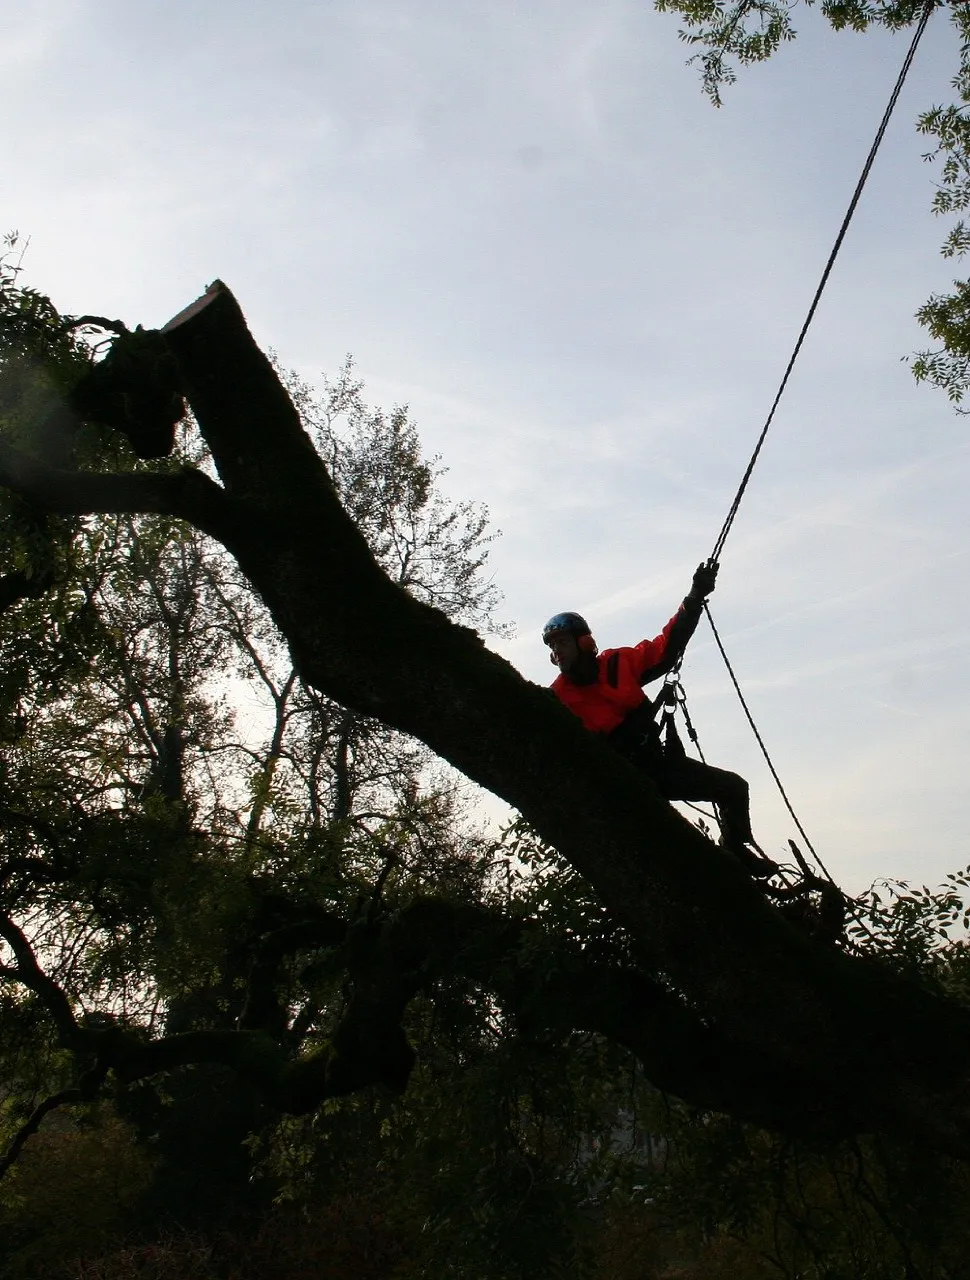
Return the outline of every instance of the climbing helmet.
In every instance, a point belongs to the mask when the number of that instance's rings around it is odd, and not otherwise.
[[[542,640],[548,646],[554,634],[565,632],[577,636],[590,634],[590,627],[582,616],[574,612],[563,612],[553,616],[547,621],[542,630]]]

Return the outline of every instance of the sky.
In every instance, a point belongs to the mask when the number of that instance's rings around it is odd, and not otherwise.
[[[408,404],[428,453],[441,455],[448,496],[485,503],[501,533],[489,562],[516,637],[490,641],[531,681],[553,678],[538,634],[546,617],[565,608],[583,612],[603,648],[659,633],[712,548],[769,408],[912,34],[833,33],[815,8],[795,12],[799,37],[766,65],[742,69],[719,111],[704,98],[676,19],[635,0],[234,0],[22,0],[5,17],[0,66],[3,143],[0,228],[30,236],[25,278],[66,312],[103,314],[157,328],[219,277],[235,291],[258,341],[309,380],[336,371],[351,352],[372,404]],[[761,733],[802,824],[832,875],[853,893],[881,875],[932,884],[970,861],[970,601],[968,594],[970,427],[937,391],[915,385],[905,358],[927,344],[913,312],[960,269],[938,253],[948,226],[929,212],[937,173],[914,123],[921,109],[950,101],[959,45],[943,11],[934,14],[849,234],[725,548],[712,613]],[[684,684],[706,759],[748,777],[758,843],[776,857],[795,834],[704,623],[684,662]]]

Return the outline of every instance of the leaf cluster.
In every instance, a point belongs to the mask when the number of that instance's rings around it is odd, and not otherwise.
[[[746,65],[764,61],[777,52],[781,45],[795,39],[797,32],[792,19],[798,0],[730,0],[654,0],[658,11],[677,13],[688,24],[679,33],[681,40],[698,50],[687,62],[699,66],[703,91],[717,107],[722,105],[722,89],[736,81],[735,63]],[[926,7],[922,0],[893,0],[873,3],[868,0],[824,0],[817,8],[836,30],[846,29],[861,32],[873,25],[895,30],[910,25]],[[806,7],[814,7],[813,0],[805,0]]]

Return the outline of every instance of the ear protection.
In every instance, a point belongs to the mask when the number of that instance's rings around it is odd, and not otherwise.
[[[571,635],[575,640],[579,653],[595,656],[599,651],[584,618],[574,612],[565,612],[553,616],[545,625],[542,632],[543,641],[550,645],[553,637],[558,634]],[[555,651],[551,651],[549,656],[552,664],[558,666],[559,664]]]

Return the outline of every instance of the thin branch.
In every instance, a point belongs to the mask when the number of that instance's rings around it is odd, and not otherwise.
[[[281,701],[288,697],[289,690],[296,673],[292,671],[287,683],[286,693],[280,691],[256,647],[250,638],[247,627],[241,618],[235,604],[227,595],[211,571],[208,575],[210,589],[231,619],[232,625],[228,629],[231,636],[249,657],[260,679],[267,689],[278,709]]]
[[[279,763],[283,756],[283,740],[290,718],[287,705],[297,678],[297,672],[293,668],[278,695],[274,694],[276,716],[273,735],[263,767],[263,777],[258,791],[255,796],[247,828],[246,842],[248,846],[255,842],[259,834],[263,818],[270,803],[271,789]]]
[[[4,1177],[16,1160],[30,1137],[36,1133],[45,1117],[51,1112],[62,1105],[75,1104],[84,1100],[84,1095],[79,1087],[72,1087],[50,1096],[37,1106],[32,1114],[15,1136],[9,1148],[0,1160],[0,1180]]]
[[[84,315],[76,317],[66,317],[61,327],[62,332],[69,332],[80,327],[97,327],[120,335],[130,332],[121,320],[112,320],[98,315]]]
[[[76,1020],[67,995],[41,968],[25,935],[9,916],[0,912],[0,936],[7,942],[14,954],[16,962],[16,975],[20,981],[36,994],[47,1008],[57,1028],[62,1044],[69,1048],[78,1048],[86,1042],[87,1036]]]

